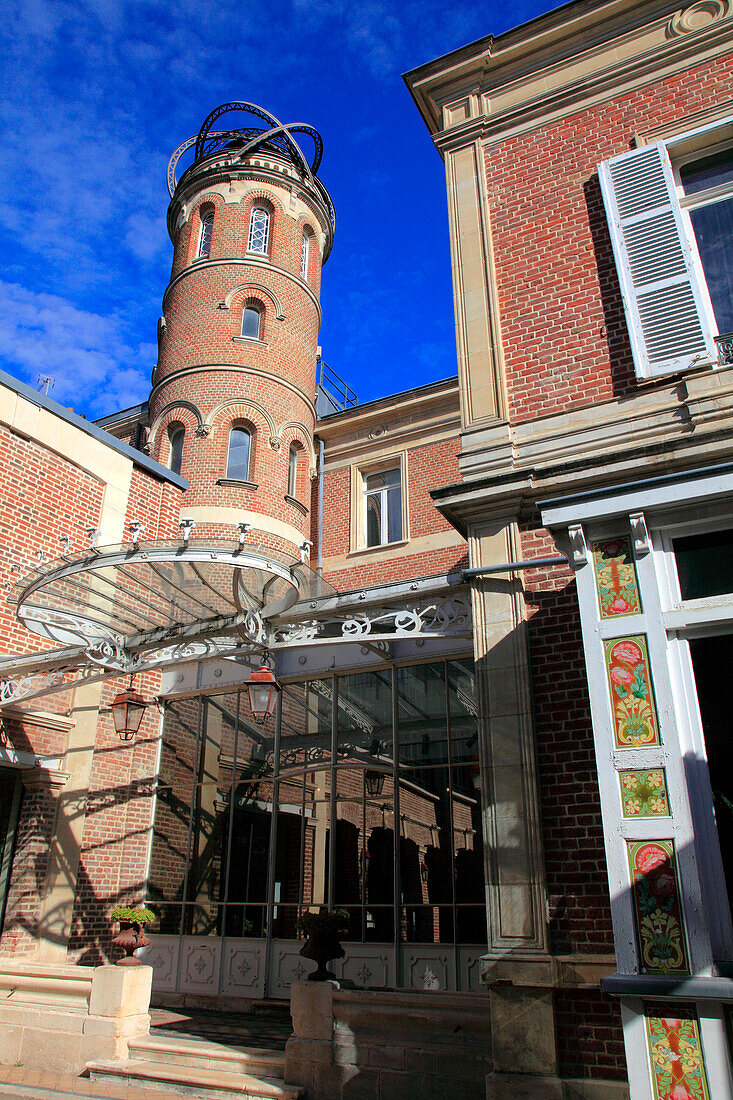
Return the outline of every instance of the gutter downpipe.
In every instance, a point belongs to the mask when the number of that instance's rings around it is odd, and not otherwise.
[[[564,554],[559,556],[515,561],[497,565],[465,569],[460,572],[463,580],[481,576],[540,567],[568,564],[569,560]]]
[[[324,497],[324,452],[325,450],[323,441],[319,436],[319,494],[318,517],[318,540],[317,563],[317,572],[319,576],[322,575],[322,560],[323,550],[322,546],[323,538],[323,519]]]

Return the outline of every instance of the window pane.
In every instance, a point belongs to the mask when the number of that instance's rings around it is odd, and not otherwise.
[[[327,766],[331,759],[331,732],[332,680],[319,679],[310,682],[285,685],[282,692],[282,722],[280,746],[280,774],[300,772],[307,767]]]
[[[172,472],[180,474],[182,465],[182,458],[185,430],[186,429],[180,428],[173,431],[170,435],[170,461],[169,465]]]
[[[733,250],[730,243],[733,238],[733,198],[713,203],[691,210],[690,215],[718,329],[721,334],[733,332]]]
[[[684,165],[680,169],[680,178],[684,187],[685,194],[693,194],[697,192],[733,181],[733,149],[729,149],[719,153],[710,155]]]
[[[338,750],[340,758],[352,758],[367,766],[373,761],[381,766],[391,762],[393,751],[393,739],[391,709],[392,703],[392,675],[390,669],[360,673],[338,677]]]
[[[227,473],[228,477],[247,481],[249,470],[250,434],[246,429],[234,428],[230,431]]]
[[[249,338],[258,339],[260,335],[260,325],[261,315],[258,309],[252,307],[248,307],[243,310],[242,331],[242,335]]]
[[[302,240],[301,267],[301,277],[305,279],[308,273],[309,241],[309,235],[304,232]]]
[[[194,780],[197,766],[196,758],[200,705],[198,698],[168,704],[165,716],[158,789],[156,801],[149,881],[149,899],[174,902],[183,900],[189,842],[189,828]],[[170,917],[171,926],[180,918],[180,914]]]
[[[291,447],[289,453],[288,486],[288,492],[290,496],[295,497],[297,488],[297,473],[298,455],[295,447]]]
[[[387,493],[388,521],[388,541],[393,542],[402,539],[402,518],[401,487],[389,489]]]
[[[259,253],[267,253],[269,230],[269,215],[268,211],[262,208],[255,208],[252,212],[250,220],[250,226],[248,244],[248,251]]]
[[[213,230],[214,213],[209,211],[202,220],[199,248],[199,257],[209,257]]]
[[[372,494],[367,496],[366,501],[366,546],[377,546],[381,544],[382,540],[381,529],[382,531],[382,499],[381,494]]]
[[[448,760],[448,737],[446,717],[445,666],[441,663],[402,667],[397,670],[399,728],[400,762],[415,768],[421,768],[446,764]]]
[[[368,474],[365,478],[365,487],[367,491],[400,485],[400,471],[398,467],[397,469],[382,471],[372,474]]]
[[[478,741],[477,708],[475,699],[474,664],[471,658],[447,662],[448,692],[448,702],[450,714],[451,756],[453,764],[471,764],[478,775]]]
[[[682,599],[693,599],[729,593],[733,592],[733,529],[705,534],[673,539],[673,544],[676,560]]]

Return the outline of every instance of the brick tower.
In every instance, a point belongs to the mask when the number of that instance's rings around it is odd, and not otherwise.
[[[316,130],[300,124],[286,127],[256,105],[235,101],[212,111],[197,136],[180,145],[170,162],[168,226],[174,249],[171,279],[163,298],[163,315],[159,323],[159,357],[153,374],[147,447],[151,455],[189,479],[183,514],[196,522],[196,535],[236,538],[238,523],[252,524],[251,541],[293,555],[310,535],[311,479],[315,473],[314,445],[317,342],[321,314],[319,300],[321,268],[332,246],[334,219],[330,197],[316,176],[323,144]],[[244,125],[227,130],[212,129],[222,116],[245,113]],[[292,135],[307,134],[316,149],[310,164]],[[178,160],[193,148],[193,161],[176,183]]]

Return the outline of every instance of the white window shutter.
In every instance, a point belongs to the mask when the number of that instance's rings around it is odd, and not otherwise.
[[[597,167],[608,220],[637,376],[643,378],[667,374],[716,361],[715,337],[705,310],[705,299],[686,233],[667,149],[661,143],[643,147],[613,158]]]

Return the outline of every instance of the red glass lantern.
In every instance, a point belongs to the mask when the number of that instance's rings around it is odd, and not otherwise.
[[[130,685],[116,696],[110,705],[116,732],[122,741],[130,741],[138,731],[141,723],[143,713],[148,704],[140,693],[133,688],[131,677]]]
[[[267,666],[263,665],[252,673],[246,683],[249,696],[250,709],[256,722],[262,723],[274,713],[279,687],[273,673]]]

